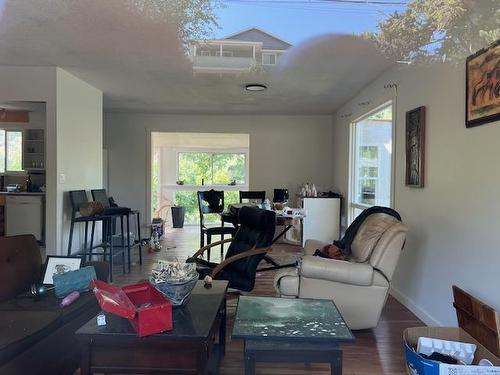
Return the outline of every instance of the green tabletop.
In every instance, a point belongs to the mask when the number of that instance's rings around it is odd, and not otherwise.
[[[241,296],[239,299],[232,336],[236,338],[251,339],[278,339],[312,341],[353,341],[354,337],[332,300],[304,299],[295,299],[268,297]]]

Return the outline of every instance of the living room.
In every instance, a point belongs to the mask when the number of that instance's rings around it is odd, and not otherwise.
[[[148,252],[154,210],[152,172],[153,147],[152,134],[244,135],[249,141],[234,148],[245,154],[245,180],[237,187],[227,183],[227,191],[263,191],[270,202],[276,189],[287,189],[290,211],[298,214],[301,206],[296,199],[305,183],[314,184],[319,192],[333,192],[341,196],[339,241],[362,209],[375,205],[389,207],[397,212],[407,231],[393,271],[383,275],[388,285],[375,326],[352,329],[353,343],[342,343],[344,374],[399,374],[407,371],[402,331],[415,326],[458,327],[453,290],[454,284],[498,312],[500,303],[496,295],[498,261],[494,195],[500,181],[495,169],[497,161],[498,109],[498,19],[499,6],[493,1],[477,2],[443,1],[442,8],[457,12],[436,21],[437,13],[427,14],[429,26],[440,25],[434,32],[451,35],[438,49],[437,34],[423,41],[405,34],[408,30],[390,23],[390,13],[427,12],[433,1],[383,2],[378,5],[362,4],[306,5],[264,4],[235,4],[230,1],[216,13],[221,30],[195,38],[204,43],[181,45],[171,20],[146,17],[145,5],[126,7],[112,0],[107,6],[93,1],[73,5],[47,1],[47,9],[7,0],[2,6],[4,26],[0,26],[0,108],[12,112],[12,103],[30,102],[45,103],[45,142],[44,241],[28,246],[42,246],[41,262],[45,263],[45,255],[66,257],[71,232],[72,256],[87,247],[85,228],[79,222],[71,229],[73,212],[69,192],[82,190],[103,189],[120,205],[138,211],[141,235],[132,230],[142,248],[141,259],[136,245],[133,249],[130,262],[114,257],[113,285],[122,287],[149,278],[157,260],[192,257],[200,246],[198,215],[193,225],[171,229],[170,205],[163,217],[167,223],[159,252]],[[221,360],[219,373],[232,374],[244,373],[246,350],[237,328],[238,298],[289,296],[280,286],[304,282],[293,275],[308,264],[302,258],[306,239],[296,244],[286,235],[274,243],[267,255],[280,266],[292,263],[294,267],[265,271],[270,262],[262,261],[255,271],[252,291],[223,294],[227,304],[226,356]],[[366,205],[357,199],[358,173],[357,124],[388,107],[390,127],[390,140],[383,142],[389,158],[385,165],[391,173],[385,178],[387,197]],[[85,323],[95,320],[96,311],[91,308],[84,315],[64,326],[56,337],[24,341],[19,356],[8,349],[10,337],[5,336],[5,373],[38,373],[35,368],[47,354],[46,343],[60,347],[84,325],[83,336],[98,340]],[[492,66],[491,104],[476,121],[470,113],[470,62],[484,55]],[[50,369],[57,372],[126,372],[126,362],[119,350],[91,354],[100,364],[81,365],[79,347],[73,351],[78,365]],[[328,363],[281,363],[280,351],[275,349],[271,363],[257,361],[256,373],[331,373]],[[409,175],[408,115],[419,109],[421,131],[417,182]],[[375,43],[352,33],[378,32],[383,24],[388,37],[401,28],[403,37],[402,55],[387,58],[384,38]],[[295,20],[304,12],[309,17],[303,27],[280,23],[275,27],[261,12],[284,11]],[[219,187],[200,181],[189,186],[175,176],[166,187],[193,192]],[[351,328],[357,326],[341,296],[331,298],[318,296],[316,300],[333,300]],[[361,17],[365,25],[333,28],[330,17]],[[235,25],[228,22],[249,6],[255,18]],[[94,255],[96,275],[108,281],[100,255]],[[95,242],[104,241],[108,231],[100,221],[96,226]],[[10,304],[0,305],[0,316],[14,320]],[[257,58],[263,66],[242,73],[248,60]],[[369,9],[380,5],[386,13],[381,22]],[[98,306],[91,291],[81,297],[85,304]],[[211,261],[222,262],[217,245],[212,252]],[[195,353],[176,365],[189,368]],[[219,290],[218,277],[213,274],[212,287],[213,295]],[[300,216],[294,217],[291,228],[300,232]],[[370,202],[372,192],[366,188],[361,195]],[[315,15],[318,28],[309,30]],[[467,35],[468,22],[476,27]],[[273,230],[276,236],[283,228],[277,225]],[[219,148],[208,144],[204,152]],[[116,321],[107,316],[110,329]],[[208,371],[199,367],[189,373]],[[194,303],[198,288],[188,303]],[[130,216],[132,229],[137,217]],[[4,253],[2,263],[11,262]]]

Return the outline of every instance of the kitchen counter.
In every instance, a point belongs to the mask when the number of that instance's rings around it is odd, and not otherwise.
[[[28,196],[44,196],[45,194],[45,192],[10,192],[0,191],[0,195],[9,195]]]

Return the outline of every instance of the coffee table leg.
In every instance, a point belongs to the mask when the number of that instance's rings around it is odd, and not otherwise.
[[[208,343],[204,342],[201,346],[199,350],[198,356],[197,373],[197,374],[204,375],[208,374]]]
[[[245,375],[254,375],[255,373],[255,357],[254,355],[249,353],[245,353]]]
[[[91,375],[90,368],[90,346],[86,344],[82,345],[81,360],[81,364],[80,375]]]
[[[226,298],[223,299],[222,305],[221,318],[219,334],[219,342],[221,346],[221,356],[223,357],[225,356],[226,342],[226,319],[227,313]]]
[[[337,350],[331,363],[330,362],[331,370],[331,375],[342,375],[342,369],[343,365],[342,360],[342,352],[339,348],[339,350]]]

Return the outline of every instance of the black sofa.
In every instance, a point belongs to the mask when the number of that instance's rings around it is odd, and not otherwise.
[[[72,374],[79,366],[80,350],[74,334],[76,330],[99,312],[99,307],[92,292],[83,293],[79,299],[69,306],[62,308],[52,290],[45,296],[35,299],[27,295],[31,284],[40,282],[42,267],[40,250],[35,239],[31,234],[22,236],[0,237],[0,375],[19,374]],[[86,264],[95,267],[98,278],[105,281],[108,279],[108,265],[103,262],[90,262]]]

